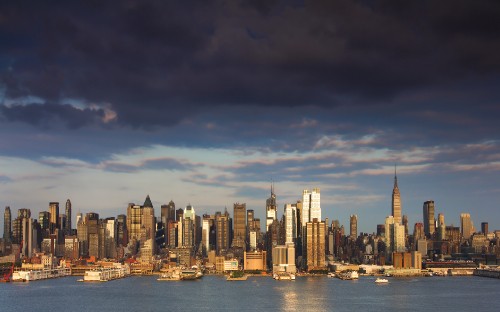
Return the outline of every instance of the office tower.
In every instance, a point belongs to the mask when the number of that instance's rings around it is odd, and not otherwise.
[[[71,234],[72,226],[72,205],[70,199],[67,199],[65,208],[66,222],[65,232],[68,236],[69,235]]]
[[[11,213],[10,206],[6,206],[5,208],[4,215],[4,230],[3,239],[8,242],[10,242],[12,238],[12,217]]]
[[[177,209],[175,213],[176,217],[176,219],[174,220],[179,221],[182,219],[184,213],[184,209],[180,208],[178,209]]]
[[[49,229],[50,231],[50,213],[47,211],[41,211],[43,212],[39,212],[39,215],[38,222],[40,225],[44,238],[48,238],[49,234],[50,234]]]
[[[153,205],[149,196],[148,194],[143,205],[142,214],[141,227],[144,227],[145,231],[145,238],[146,240],[153,239],[153,242],[154,241],[156,230],[156,220]],[[154,249],[154,244],[153,247]]]
[[[32,256],[34,244],[36,246],[34,243],[33,238],[33,220],[29,217],[22,217],[21,221],[22,241],[21,256],[31,258]]]
[[[117,216],[117,245],[127,246],[128,242],[127,223],[127,219],[126,215],[122,214],[121,214]]]
[[[270,197],[266,200],[266,231],[268,231],[268,227],[275,221],[273,220],[277,220],[277,211],[276,196],[274,192],[274,184],[272,184],[271,187],[271,193]]]
[[[284,208],[285,228],[285,244],[293,244],[296,242],[297,234],[297,217],[296,204],[285,204]]]
[[[320,188],[315,188],[311,191],[307,190],[303,190],[302,203],[302,211],[301,218],[302,226],[306,226],[306,223],[311,221],[315,218],[321,221],[321,216],[320,193]]]
[[[401,197],[400,192],[398,187],[396,170],[395,168],[394,185],[392,195],[392,215],[394,218],[394,222],[398,224],[401,224],[402,220],[401,215]]]
[[[377,227],[377,236],[385,236],[385,224],[378,224]]]
[[[99,252],[99,229],[100,225],[99,218],[99,214],[91,212],[86,214],[87,235],[88,247],[88,255],[98,258],[100,257]]]
[[[326,267],[325,256],[325,245],[326,241],[325,236],[326,226],[324,221],[320,221],[316,217],[311,221],[306,223],[305,232],[306,237],[305,242],[304,254],[306,267],[308,271],[319,269],[323,269]]]
[[[461,213],[460,217],[461,223],[461,231],[462,239],[466,240],[469,239],[474,232],[474,227],[469,213]]]
[[[357,237],[357,226],[358,220],[357,215],[351,215],[350,218],[350,238],[352,239],[356,239]]]
[[[77,226],[80,222],[83,222],[83,216],[81,212],[79,212],[76,216],[76,222]]]
[[[229,216],[226,211],[223,215],[219,212],[216,212],[215,218],[216,240],[216,251],[219,256],[222,251],[226,251],[229,249],[230,231],[230,220]]]
[[[440,241],[445,240],[446,234],[446,227],[445,223],[444,214],[440,213],[438,215],[438,220],[437,235],[437,239]]]
[[[481,225],[481,233],[485,235],[487,235],[489,233],[488,230],[488,222],[482,222]]]
[[[59,229],[60,227],[59,221],[60,223],[59,216],[59,202],[51,202],[49,203],[50,221],[50,232],[51,234],[55,233],[55,229]]]
[[[209,251],[213,250],[213,246],[215,245],[212,233],[216,230],[214,225],[215,221],[215,216],[211,215],[205,215],[207,214],[203,215],[202,224],[202,238],[201,240],[202,252],[204,256],[207,256]]]
[[[385,234],[386,248],[389,258],[392,252],[405,252],[405,241],[404,226],[400,224],[395,222],[394,216],[387,216],[385,224]]]
[[[116,254],[118,227],[118,223],[116,219],[112,217],[106,219],[104,225],[105,229],[104,238],[104,258],[116,259]]]
[[[172,200],[166,205],[168,206],[167,219],[167,224],[169,220],[174,221],[176,221],[176,213],[175,204]]]
[[[249,232],[254,229],[254,219],[255,215],[254,214],[254,210],[250,209],[248,209],[247,212],[247,218],[246,216],[247,224],[247,238]]]
[[[127,223],[128,237],[128,241],[136,240],[136,241],[140,240],[140,233],[142,222],[142,211],[143,207],[139,205],[135,205],[134,203],[129,203],[127,209]]]
[[[408,234],[408,217],[407,215],[403,215],[402,219],[402,223],[405,229],[405,238]]]
[[[414,227],[413,238],[415,242],[420,239],[424,239],[425,237],[424,224],[422,223],[415,223]]]
[[[247,212],[245,203],[239,204],[241,203],[234,203],[233,207],[234,211],[233,217],[234,219],[233,227],[234,229],[232,246],[241,248],[246,249],[245,240],[246,242],[246,216]]]
[[[423,212],[424,230],[426,237],[431,238],[434,236],[435,230],[435,207],[433,199],[428,201],[424,202],[423,207]]]

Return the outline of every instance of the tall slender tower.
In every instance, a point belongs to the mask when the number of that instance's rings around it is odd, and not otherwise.
[[[266,201],[266,232],[268,229],[269,225],[271,225],[277,218],[277,211],[276,196],[274,192],[274,183],[272,183],[271,186],[271,195]]]
[[[72,224],[72,205],[70,199],[67,199],[66,204],[65,210],[66,218],[66,226],[65,231],[68,235],[71,234]]]
[[[59,202],[51,202],[49,203],[50,221],[50,230],[51,234],[55,233],[55,229],[60,229],[59,210]]]
[[[356,239],[357,237],[357,227],[358,219],[357,215],[351,215],[350,218],[350,236],[352,239]]]
[[[435,204],[433,200],[429,200],[425,202],[424,201],[423,208],[424,230],[425,234],[428,238],[431,238],[435,233]]]
[[[12,224],[12,218],[11,213],[10,206],[6,206],[5,208],[4,217],[4,232],[3,237],[5,241],[11,241],[12,234],[11,230]]]
[[[394,218],[394,223],[401,224],[402,220],[401,207],[401,199],[400,192],[398,186],[397,180],[396,167],[395,166],[394,186],[392,194],[392,215]]]

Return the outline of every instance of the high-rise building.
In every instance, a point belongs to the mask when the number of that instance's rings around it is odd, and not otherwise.
[[[8,242],[10,242],[12,238],[12,217],[11,213],[10,206],[6,206],[5,208],[4,215],[4,230],[3,239]]]
[[[481,225],[481,232],[483,235],[487,235],[489,233],[488,230],[488,222],[482,222]]]
[[[142,211],[143,207],[139,205],[135,205],[134,203],[129,203],[128,207],[127,208],[127,221],[128,237],[128,241],[130,241],[134,239],[136,240],[140,240],[140,236],[142,221]]]
[[[156,220],[153,205],[149,196],[148,194],[147,196],[144,203],[142,211],[142,222],[141,226],[144,227],[146,231],[146,235],[145,240],[153,239],[154,241],[156,229]]]
[[[445,240],[446,234],[446,226],[445,221],[444,214],[440,213],[438,215],[438,220],[437,235],[437,240],[441,241]]]
[[[320,188],[315,188],[311,191],[307,190],[303,190],[302,201],[302,211],[301,218],[302,226],[306,226],[306,223],[311,221],[315,218],[321,221],[321,216],[320,193]]]
[[[350,238],[352,239],[356,239],[357,237],[357,227],[358,219],[357,215],[351,215],[350,218]]]
[[[49,203],[50,221],[50,232],[51,234],[55,233],[55,229],[60,229],[59,208],[59,202],[51,202]]]
[[[460,217],[461,223],[461,233],[462,239],[466,240],[470,238],[474,232],[474,227],[469,213],[461,213]]]
[[[66,222],[65,232],[68,236],[69,235],[71,234],[72,226],[72,205],[70,199],[67,199],[65,208]]]
[[[433,200],[429,200],[424,202],[423,207],[423,212],[424,230],[426,237],[431,238],[434,236],[435,232],[435,205]]]
[[[246,247],[245,243],[246,239],[246,216],[247,212],[245,203],[239,204],[241,203],[234,203],[233,207],[234,211],[233,217],[234,219],[233,227],[234,229],[232,246],[241,248],[245,249]]]
[[[424,239],[425,237],[424,224],[422,223],[415,223],[414,227],[413,238],[415,242],[420,239]]]
[[[122,214],[121,214],[117,216],[117,245],[127,246],[128,242],[127,220],[127,219],[126,215]]]
[[[277,209],[276,196],[274,192],[274,184],[272,184],[271,187],[271,193],[270,197],[266,200],[266,232],[268,231],[269,225],[270,225],[275,221],[273,220],[277,220]]]
[[[297,234],[297,217],[296,204],[285,204],[284,208],[285,228],[285,244],[293,244],[296,242]]]
[[[388,253],[385,255],[390,257],[393,252],[405,252],[405,236],[404,227],[401,223],[396,223],[393,216],[387,216],[385,224],[385,232],[386,252]]]
[[[116,258],[117,236],[118,228],[118,224],[117,220],[113,217],[105,219],[104,230],[105,228],[104,237],[104,242],[103,246],[104,246],[103,250],[104,252],[103,257],[112,259]]]
[[[400,191],[398,186],[396,170],[395,169],[394,184],[392,195],[392,215],[394,218],[394,222],[398,224],[401,224],[402,220],[401,205],[401,198]]]
[[[326,266],[325,258],[326,252],[326,237],[325,239],[326,226],[324,221],[320,221],[316,217],[311,221],[306,223],[305,232],[306,237],[304,247],[305,253],[302,254],[305,258],[305,264],[308,271],[319,269],[324,269]]]
[[[218,255],[223,251],[228,251],[230,244],[230,223],[231,221],[227,212],[227,211],[223,214],[219,213],[221,212],[216,212],[215,217],[216,242],[216,251]]]

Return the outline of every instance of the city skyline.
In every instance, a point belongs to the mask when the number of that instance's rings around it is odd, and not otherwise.
[[[270,183],[274,180],[278,213],[281,217],[285,203],[295,204],[304,189],[321,188],[321,216],[348,226],[350,215],[358,215],[357,231],[372,233],[391,213],[391,192],[396,163],[401,201],[401,217],[407,214],[410,228],[423,221],[422,208],[425,201],[434,201],[434,215],[444,214],[447,225],[460,226],[462,213],[469,213],[477,230],[483,221],[488,221],[490,230],[500,229],[500,190],[498,186],[500,166],[500,108],[498,35],[500,8],[496,2],[424,1],[394,5],[356,1],[258,1],[190,3],[169,3],[133,0],[122,3],[108,1],[57,4],[1,2],[0,8],[0,209],[10,205],[13,218],[21,207],[36,212],[47,210],[50,202],[59,202],[61,212],[67,199],[71,199],[72,214],[96,211],[103,216],[116,216],[126,211],[129,202],[141,203],[149,193],[156,209],[172,200],[181,208],[191,203],[198,213],[213,213],[243,202],[264,222]]]

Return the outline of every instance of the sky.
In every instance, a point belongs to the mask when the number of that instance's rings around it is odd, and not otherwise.
[[[76,213],[98,212],[102,218],[123,214],[129,202],[141,204],[149,193],[158,217],[160,205],[173,200],[178,208],[193,205],[197,214],[231,211],[234,203],[244,203],[262,220],[273,180],[281,217],[284,204],[297,202],[304,189],[321,188],[322,218],[337,219],[348,229],[350,214],[358,215],[358,231],[373,233],[390,213],[395,164],[402,201],[402,214],[408,216],[411,233],[415,222],[422,222],[422,205],[425,200],[435,200],[436,213],[444,213],[446,225],[460,226],[460,213],[469,212],[476,228],[488,221],[490,230],[500,229],[500,37],[500,5],[498,1],[427,0],[417,1],[160,1],[142,0],[108,1],[4,1],[0,2],[0,207],[10,206],[15,219],[19,208],[30,208],[34,218],[53,201],[73,203],[73,221]]]

